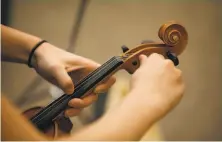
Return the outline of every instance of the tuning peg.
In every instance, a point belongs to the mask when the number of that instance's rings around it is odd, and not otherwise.
[[[123,53],[127,52],[129,49],[126,45],[124,45],[120,48],[122,48]]]
[[[176,54],[169,51],[167,53],[167,57],[171,60],[172,60],[175,66],[177,66],[179,64],[179,60],[176,55]]]
[[[142,40],[141,44],[151,43],[155,43],[154,42],[153,40]]]

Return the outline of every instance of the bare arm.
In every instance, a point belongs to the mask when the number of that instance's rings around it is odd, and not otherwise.
[[[2,25],[1,24],[2,46],[2,51],[1,56],[2,54],[2,60],[5,61],[28,64],[27,63],[29,54],[32,48],[35,44],[41,40],[40,38],[24,33],[6,26]]]
[[[153,113],[150,112],[151,115],[146,117],[137,117],[142,115],[138,113],[144,113],[139,111],[138,112],[138,108],[134,108],[129,106],[136,106],[131,104],[123,104],[119,109],[109,113],[104,117],[88,127],[83,128],[83,129],[71,136],[62,140],[71,140],[69,141],[76,140],[137,140],[141,138],[143,134],[152,124],[155,119],[155,116],[151,116]],[[2,113],[1,117],[2,127],[2,140],[7,141],[11,141],[16,140],[23,141],[27,140],[31,141],[38,140],[47,140],[47,137],[41,133],[35,128],[22,116],[20,111],[15,108],[3,95],[1,99],[2,107]],[[134,115],[131,113],[136,111],[138,115]],[[129,109],[133,111],[129,113]],[[145,111],[149,111],[148,109]]]
[[[70,53],[55,46],[49,43],[43,43],[36,49],[32,58],[32,65],[37,73],[46,80],[62,89],[66,94],[71,94],[74,90],[74,85],[72,80],[77,82],[79,81],[74,79],[80,76],[86,76],[90,71],[94,70],[100,66],[99,64],[93,61],[83,57]],[[41,39],[41,38],[34,36],[12,28],[2,25],[1,26],[1,30],[2,38],[1,36],[2,44],[2,51],[1,53],[3,61],[13,62],[27,64],[30,53],[32,49]],[[66,110],[64,115],[70,116],[74,116],[78,114],[83,108],[89,105],[95,101],[97,97],[94,93],[90,93],[92,94],[80,99],[76,98],[71,100],[69,103],[69,106],[74,107]],[[115,82],[115,78],[111,77],[111,78],[102,84],[96,89],[97,93],[106,91]],[[73,72],[72,79],[68,74],[68,72]],[[78,70],[80,70],[76,73],[74,72]]]
[[[136,141],[141,139],[144,134],[152,125],[154,123],[158,120],[158,113],[155,112],[153,108],[143,108],[137,104],[140,102],[137,102],[131,98],[127,100],[121,105],[121,106],[111,112],[109,112],[103,117],[101,119],[94,123],[73,134],[72,136],[63,140],[82,140],[101,141],[99,140],[105,141],[109,140],[110,141],[132,141],[132,140]],[[149,114],[146,113],[149,112]]]
[[[38,140],[46,140],[46,138],[29,123],[27,121],[22,115],[21,117],[20,111],[13,106],[2,94],[1,99],[1,127],[2,139],[0,140],[7,141],[23,141],[27,140],[31,141]]]

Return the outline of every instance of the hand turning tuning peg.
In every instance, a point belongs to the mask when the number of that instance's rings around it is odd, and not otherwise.
[[[167,53],[167,57],[171,60],[172,60],[175,66],[177,66],[179,64],[179,60],[176,55],[176,54],[173,53],[169,51]]]

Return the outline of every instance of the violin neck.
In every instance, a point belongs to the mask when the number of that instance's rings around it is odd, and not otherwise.
[[[43,130],[47,129],[50,124],[51,126],[52,121],[61,113],[67,108],[68,104],[69,101],[73,98],[80,98],[86,93],[90,90],[92,89],[100,82],[105,78],[115,71],[123,62],[121,58],[117,56],[114,56],[109,60],[87,76],[76,85],[75,86],[75,90],[73,94],[69,95],[67,95],[65,94],[60,97],[47,106],[33,117],[31,119],[32,123],[34,123],[38,129]]]

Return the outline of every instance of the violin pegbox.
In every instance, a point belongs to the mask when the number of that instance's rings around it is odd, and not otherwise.
[[[122,58],[125,63],[123,64],[122,68],[126,70],[131,74],[139,67],[139,55],[143,54],[148,56],[153,53],[157,53],[162,55],[166,58],[170,59],[175,63],[173,64],[178,65],[179,63],[177,56],[181,54],[184,50],[187,44],[188,40],[188,35],[185,28],[181,25],[176,22],[172,21],[161,26],[158,33],[159,37],[163,42],[154,42],[151,40],[147,40],[143,41],[140,45],[134,48],[130,49],[124,46],[122,49],[123,51]]]

